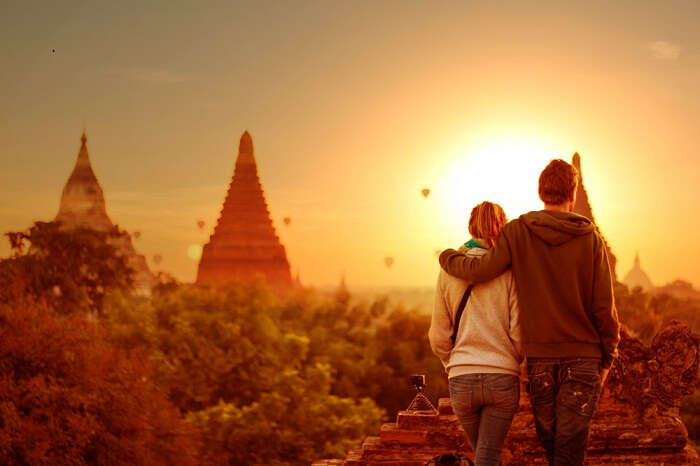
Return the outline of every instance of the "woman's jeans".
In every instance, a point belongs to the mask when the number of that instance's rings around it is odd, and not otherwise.
[[[451,405],[465,432],[468,440],[475,453],[475,461],[477,466],[496,465],[501,465],[501,451],[508,431],[519,404],[520,390],[520,384],[519,377],[513,375],[481,373],[457,376],[449,379],[449,386]]]

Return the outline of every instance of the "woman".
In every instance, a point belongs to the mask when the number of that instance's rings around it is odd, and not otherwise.
[[[474,285],[465,297],[468,284],[441,271],[438,280],[436,299],[429,332],[429,338],[432,350],[441,359],[448,375],[451,404],[475,453],[476,466],[499,465],[504,441],[518,407],[520,394],[519,374],[522,357],[517,299],[513,277],[510,270],[490,282]],[[482,255],[493,246],[496,238],[507,221],[504,211],[499,205],[484,201],[473,209],[469,221],[469,231],[472,237],[461,249],[469,255]],[[464,297],[468,298],[460,320],[454,344],[452,340],[453,326],[460,303]]]

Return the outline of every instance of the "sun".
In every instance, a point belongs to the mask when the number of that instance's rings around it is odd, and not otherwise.
[[[535,141],[519,138],[501,138],[480,143],[465,149],[461,155],[454,160],[445,176],[443,184],[445,190],[443,202],[447,211],[452,215],[458,215],[457,224],[462,227],[466,219],[466,213],[475,205],[486,200],[500,204],[504,208],[510,220],[528,211],[542,208],[537,192],[538,177],[541,171],[551,159],[562,157],[552,149]]]
[[[202,254],[202,246],[199,244],[192,244],[188,247],[187,251],[187,255],[190,259],[195,260],[199,260]]]

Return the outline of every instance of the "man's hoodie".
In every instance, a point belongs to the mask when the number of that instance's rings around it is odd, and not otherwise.
[[[545,210],[526,214],[510,222],[503,228],[494,248],[480,258],[470,257],[453,250],[445,250],[440,257],[440,264],[447,273],[473,283],[491,280],[512,266],[520,309],[520,321],[525,354],[528,358],[601,357],[603,367],[609,368],[615,356],[619,337],[619,324],[614,303],[613,287],[605,242],[590,220],[574,213]]]

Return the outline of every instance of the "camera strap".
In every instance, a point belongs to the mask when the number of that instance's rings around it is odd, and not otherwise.
[[[462,297],[457,310],[453,331],[451,337],[452,344],[454,345],[456,341],[457,336],[459,329],[460,321],[464,310],[471,293],[473,285],[469,285],[465,291]]]

